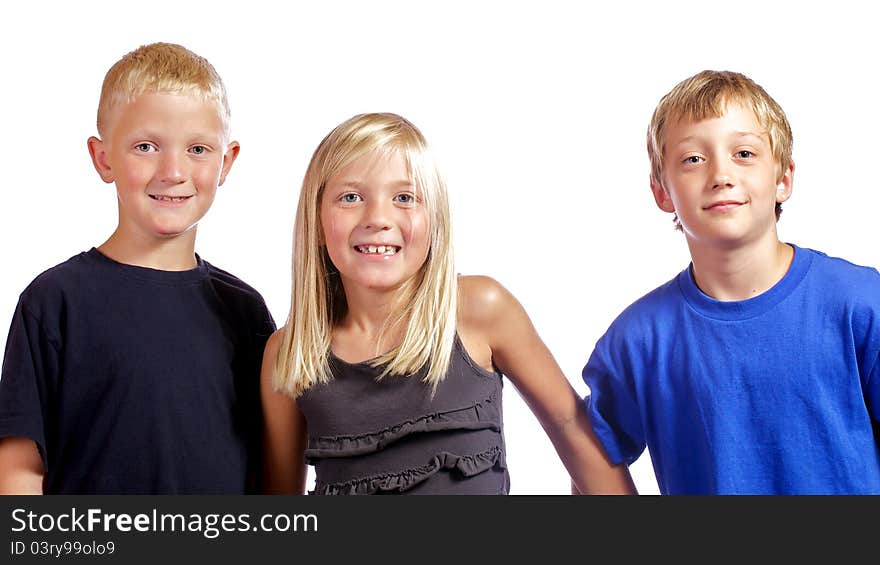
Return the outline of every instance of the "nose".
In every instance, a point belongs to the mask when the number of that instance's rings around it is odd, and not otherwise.
[[[367,204],[363,218],[363,227],[369,230],[383,231],[391,229],[391,223],[390,218],[391,214],[392,204],[377,200],[373,200]]]
[[[714,164],[713,164],[711,180],[713,189],[730,188],[734,186],[734,179],[731,169],[731,165],[726,159],[720,158],[713,159]]]
[[[162,183],[171,185],[183,183],[186,179],[186,165],[185,158],[178,155],[172,151],[167,151],[162,156],[159,172],[159,179]]]

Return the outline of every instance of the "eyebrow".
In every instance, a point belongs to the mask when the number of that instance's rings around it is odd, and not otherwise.
[[[739,131],[734,133],[734,137],[754,137],[762,141],[764,141],[765,134],[748,131]]]

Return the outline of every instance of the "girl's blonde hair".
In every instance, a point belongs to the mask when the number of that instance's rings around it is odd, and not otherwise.
[[[447,372],[454,343],[457,302],[457,281],[454,269],[450,215],[446,188],[431,157],[427,144],[421,132],[405,118],[391,113],[359,114],[340,124],[324,138],[313,155],[303,181],[295,221],[293,248],[291,306],[275,365],[275,387],[295,398],[317,383],[328,383],[332,378],[329,364],[332,329],[347,313],[346,298],[339,274],[332,263],[323,244],[320,207],[326,182],[362,155],[398,151],[404,158],[419,199],[427,211],[430,225],[430,243],[427,258],[417,274],[402,287],[391,319],[386,322],[385,328],[401,325],[405,328],[401,344],[372,361],[373,366],[385,366],[382,375],[411,375],[427,367],[424,381],[435,388]]]

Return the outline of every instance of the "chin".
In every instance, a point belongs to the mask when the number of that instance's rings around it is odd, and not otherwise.
[[[397,290],[406,283],[408,279],[402,279],[398,277],[365,277],[361,278],[357,278],[352,281],[353,283],[368,289],[376,291],[390,291]]]
[[[379,291],[393,291],[398,289],[407,281],[395,280],[392,281],[388,280],[372,280],[364,283],[364,286],[369,289]]]
[[[700,243],[709,244],[714,246],[729,247],[738,245],[746,242],[751,239],[753,234],[748,230],[733,225],[699,226],[697,230],[689,229],[685,224],[683,227],[685,233],[689,240]]]
[[[163,239],[172,239],[186,234],[195,228],[195,225],[189,226],[178,226],[164,225],[162,226],[156,226],[153,230],[157,237]]]

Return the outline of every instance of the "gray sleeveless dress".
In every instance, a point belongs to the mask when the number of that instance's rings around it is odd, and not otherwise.
[[[306,463],[315,466],[316,484],[312,494],[508,494],[509,476],[506,468],[502,421],[502,375],[481,369],[469,356],[456,335],[449,371],[431,399],[431,387],[423,383],[424,370],[409,377],[389,376],[377,381],[382,370],[370,366],[367,362],[351,364],[332,355],[329,360],[334,379],[326,385],[316,385],[297,398],[297,405],[307,421],[308,446],[305,452]]]

